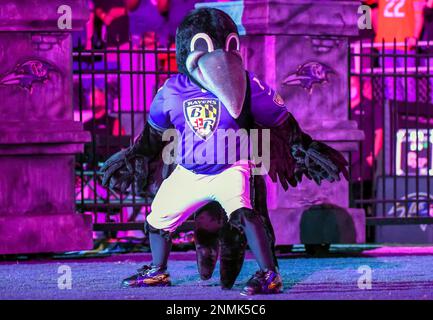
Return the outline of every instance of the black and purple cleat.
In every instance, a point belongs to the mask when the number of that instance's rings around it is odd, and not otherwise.
[[[169,273],[166,270],[156,266],[151,266],[145,265],[138,270],[137,274],[123,280],[121,284],[125,287],[152,287],[157,286],[162,287],[167,286],[171,286],[171,282]]]
[[[258,294],[274,294],[281,293],[283,290],[282,278],[278,272],[269,270],[265,271],[260,270],[255,273],[248,281],[246,285],[241,292],[241,294],[246,296]]]

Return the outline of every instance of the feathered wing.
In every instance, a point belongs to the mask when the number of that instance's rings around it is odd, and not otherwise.
[[[301,181],[303,176],[313,180],[320,185],[323,180],[327,180],[331,182],[340,180],[340,173],[348,180],[347,162],[341,153],[324,143],[314,140],[307,134],[303,132],[293,115],[289,114],[288,119],[281,125],[274,128],[270,128],[270,162],[269,175],[273,182],[277,182],[277,177],[285,191],[290,185],[294,187]]]

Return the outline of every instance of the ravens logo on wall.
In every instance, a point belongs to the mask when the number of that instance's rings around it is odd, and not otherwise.
[[[13,70],[2,75],[0,75],[0,85],[5,86],[17,86],[25,89],[32,93],[33,83],[44,83],[49,80],[51,72],[60,72],[55,66],[48,62],[37,58],[30,58],[19,63],[15,66]]]
[[[335,71],[328,66],[320,62],[308,62],[299,66],[295,72],[289,74],[282,82],[283,85],[290,86],[296,86],[298,85],[302,87],[306,90],[311,94],[313,89],[313,85],[320,85],[329,81],[329,74],[335,74]]]

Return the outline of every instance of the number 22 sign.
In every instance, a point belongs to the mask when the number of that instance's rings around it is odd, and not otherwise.
[[[391,18],[403,18],[405,17],[405,13],[403,10],[406,0],[387,0],[387,2],[384,9],[384,17]]]

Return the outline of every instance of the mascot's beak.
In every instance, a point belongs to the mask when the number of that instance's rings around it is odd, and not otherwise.
[[[221,49],[216,50],[197,56],[188,57],[187,65],[189,65],[188,71],[193,78],[203,87],[218,97],[225,106],[228,111],[233,118],[237,119],[241,113],[246,94],[246,72],[243,65],[242,58],[238,52],[231,51],[227,52]]]

